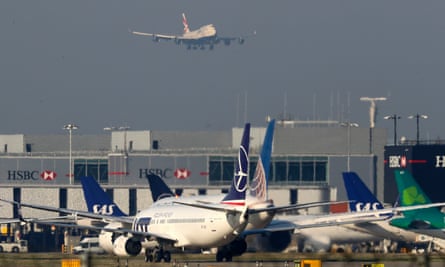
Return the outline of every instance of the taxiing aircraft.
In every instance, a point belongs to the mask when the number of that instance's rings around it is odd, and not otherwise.
[[[403,211],[403,218],[395,218],[390,221],[391,225],[418,233],[431,236],[436,238],[445,239],[445,214],[435,207],[426,209],[409,211]],[[409,171],[405,170],[395,170],[395,177],[399,194],[400,205],[406,207],[414,205],[425,204],[431,203],[431,201],[415,180]]]
[[[81,228],[95,230],[100,230],[99,240],[100,246],[109,252],[119,257],[137,256],[141,251],[145,242],[156,242],[157,249],[146,249],[146,261],[164,261],[169,262],[171,259],[170,252],[166,249],[171,246],[181,248],[209,248],[222,246],[231,242],[244,230],[248,222],[249,213],[245,198],[245,191],[239,190],[247,187],[248,156],[250,137],[250,124],[246,123],[240,147],[234,180],[228,193],[218,205],[201,205],[199,208],[162,199],[154,203],[148,208],[137,213],[134,217],[122,216],[115,216],[75,210],[7,201],[21,206],[76,215],[73,217],[81,217],[104,220],[108,223],[104,226],[82,226],[70,224],[56,224],[64,227]]]
[[[177,35],[170,35],[154,33],[149,33],[134,31],[129,31],[133,34],[143,36],[148,36],[152,37],[153,41],[158,42],[161,40],[171,40],[175,42],[175,44],[181,45],[185,45],[189,49],[195,49],[199,48],[204,50],[207,45],[211,51],[215,45],[222,43],[229,46],[232,42],[236,41],[240,44],[243,44],[245,40],[245,37],[224,37],[218,36],[215,26],[212,24],[205,25],[196,30],[190,30],[185,14],[183,12],[182,17],[182,22],[184,26],[183,34]]]
[[[349,172],[343,174],[346,189],[350,200],[351,212],[347,212],[317,215],[297,215],[277,216],[273,219],[292,221],[295,225],[294,233],[301,237],[303,241],[298,245],[302,246],[306,245],[316,250],[327,250],[334,243],[340,244],[367,241],[378,241],[387,238],[392,238],[396,240],[401,240],[416,241],[416,236],[414,233],[393,227],[389,224],[389,220],[396,214],[406,208],[411,210],[432,207],[428,205],[433,205],[434,207],[443,206],[445,203],[440,203],[421,205],[406,207],[397,207],[383,208],[383,206],[375,197],[355,173]],[[316,225],[321,222],[324,222],[318,226]]]

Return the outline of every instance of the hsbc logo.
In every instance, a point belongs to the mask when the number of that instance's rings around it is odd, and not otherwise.
[[[407,161],[406,156],[394,155],[393,156],[389,156],[389,168],[405,168],[407,164]]]
[[[54,180],[57,176],[56,172],[50,170],[46,170],[40,173],[39,171],[19,170],[8,170],[8,174],[7,172],[8,177],[7,179],[11,181],[37,181],[40,179],[42,179],[46,181],[50,181]]]
[[[188,178],[191,174],[191,171],[185,168],[178,168],[180,169],[176,169],[174,173],[174,176],[179,179],[184,179]]]
[[[57,176],[57,173],[53,172],[55,171],[46,170],[40,174],[40,176],[43,180],[50,181],[54,180]]]

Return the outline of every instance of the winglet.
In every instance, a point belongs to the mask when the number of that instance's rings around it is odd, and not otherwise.
[[[241,144],[239,149],[238,160],[235,171],[235,175],[232,183],[228,193],[221,202],[225,204],[238,205],[245,205],[245,201],[247,185],[248,172],[249,158],[250,130],[250,123],[246,123],[245,126]]]
[[[184,13],[182,13],[182,18],[183,18],[182,22],[184,26],[184,33],[186,33],[190,31],[186,17]]]
[[[87,204],[88,210],[90,212],[98,214],[114,216],[128,216],[122,212],[120,208],[115,204],[104,190],[100,186],[93,177],[81,177],[81,181],[85,200]]]

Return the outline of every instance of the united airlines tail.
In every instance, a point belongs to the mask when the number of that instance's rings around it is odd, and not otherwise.
[[[225,204],[238,205],[245,205],[246,190],[247,188],[249,157],[250,131],[250,123],[246,123],[245,126],[241,143],[238,156],[238,161],[235,170],[235,176],[232,183],[228,193],[221,202]]]
[[[348,198],[351,202],[349,204],[351,211],[360,211],[373,210],[384,209],[382,204],[369,189],[366,185],[355,172],[343,172],[343,177],[345,188],[347,192]]]
[[[270,161],[272,150],[273,138],[274,132],[275,120],[271,120],[268,125],[264,139],[260,157],[258,161],[252,182],[250,190],[250,195],[256,198],[260,201],[266,201],[268,198],[267,191],[270,166]]]
[[[81,177],[81,181],[84,195],[88,210],[90,212],[98,214],[114,216],[127,216],[127,214],[123,213],[117,205],[111,199],[108,195],[100,186],[93,177]]]

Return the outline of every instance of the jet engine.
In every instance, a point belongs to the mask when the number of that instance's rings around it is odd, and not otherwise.
[[[99,236],[99,245],[107,252],[113,254],[117,256],[135,256],[139,254],[142,250],[142,246],[141,242],[138,238],[121,235],[115,234],[117,233],[107,232],[103,231]]]

